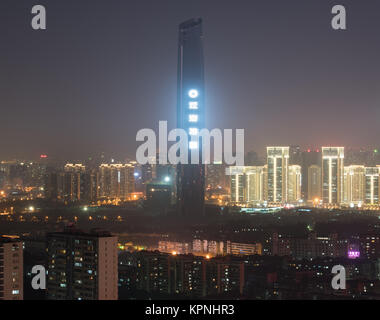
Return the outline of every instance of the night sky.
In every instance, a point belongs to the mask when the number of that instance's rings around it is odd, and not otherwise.
[[[304,148],[325,145],[339,145],[356,147],[379,146],[380,131],[380,1],[265,0],[193,0],[189,1],[173,0],[80,0],[50,1],[0,0],[0,120],[0,159],[19,158],[36,159],[42,152],[59,159],[79,159],[102,152],[119,157],[134,157],[137,145],[135,140],[136,132],[142,128],[158,128],[158,120],[168,120],[171,128],[175,127],[178,24],[192,17],[202,17],[204,22],[205,67],[207,122],[209,128],[246,128],[246,151],[255,150],[262,153],[266,145],[286,145],[297,144]],[[347,10],[347,31],[334,31],[331,27],[331,8],[336,4],[345,5]],[[45,5],[47,12],[47,31],[36,31],[31,28],[31,7],[37,4]]]

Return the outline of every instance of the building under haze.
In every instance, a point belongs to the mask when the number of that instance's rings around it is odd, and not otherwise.
[[[131,193],[134,192],[134,168],[132,164],[120,164],[113,163],[109,164],[101,164],[99,168],[99,196],[104,199],[114,199],[127,200]]]
[[[264,172],[264,166],[232,166],[227,168],[228,175],[230,178],[230,192],[231,196],[230,199],[232,203],[239,204],[247,204],[254,205],[259,204],[264,201],[264,185],[265,181]]]
[[[365,168],[365,203],[369,205],[375,205],[379,203],[379,191],[380,193],[379,185],[380,167],[369,167]]]
[[[117,244],[117,238],[106,232],[93,230],[91,233],[86,233],[71,227],[62,232],[48,233],[47,238],[48,270],[47,285],[48,299],[55,300],[118,300],[118,267]]]
[[[335,205],[339,205],[342,201],[344,197],[343,192],[344,165],[344,147],[322,147],[322,199],[324,204]]]
[[[307,178],[308,184],[308,200],[311,201],[315,202],[317,204],[321,198],[322,185],[321,184],[321,167],[317,165],[311,165],[308,169],[308,180]]]
[[[289,147],[267,147],[267,165],[268,195],[268,201],[272,203],[285,203],[289,200],[287,199],[288,193],[288,176],[289,154]]]
[[[23,300],[23,243],[17,238],[10,237],[0,236],[0,300]]]
[[[353,165],[344,167],[344,176],[343,180],[344,185],[343,189],[343,199],[342,203],[353,205],[357,205],[361,206],[364,202],[365,194],[365,167],[362,165]]]
[[[301,166],[299,165],[290,165],[288,169],[288,202],[292,202],[292,203],[300,201],[302,199],[301,192]]]
[[[201,129],[205,128],[204,83],[203,42],[202,23],[202,19],[191,19],[180,24],[179,31],[178,63],[177,104],[177,127],[183,129],[188,133],[189,139],[189,161],[192,150],[197,148],[199,152],[201,143],[198,138],[198,134]],[[199,164],[179,164],[177,167],[178,171],[177,178],[177,201],[179,214],[188,217],[202,216],[204,212],[205,176],[205,165]],[[200,163],[201,163],[201,151],[200,154]]]

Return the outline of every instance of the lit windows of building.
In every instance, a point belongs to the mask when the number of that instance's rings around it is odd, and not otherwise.
[[[344,197],[342,202],[346,204],[352,205],[356,205],[360,206],[364,203],[365,191],[365,167],[360,165],[352,165],[344,167],[343,189],[343,193]]]
[[[254,205],[259,204],[264,201],[264,167],[260,166],[232,166],[227,168],[227,172],[230,179],[230,194],[231,202],[238,204]]]
[[[301,166],[297,165],[290,165],[288,171],[289,176],[288,179],[288,202],[297,202],[302,199],[301,198]]]
[[[289,147],[267,147],[267,162],[268,196],[268,201],[274,203],[285,203],[289,200],[287,199],[288,193],[288,176],[289,154]]]
[[[380,167],[366,167],[365,170],[365,203],[369,205],[375,205],[379,204],[379,185]]]
[[[321,185],[321,175],[322,175],[321,171],[321,167],[317,165],[311,165],[308,169],[308,180],[307,178],[308,186],[308,200],[313,202],[315,204],[319,204],[321,197],[322,186]]]
[[[71,227],[62,232],[48,233],[47,238],[48,268],[47,287],[48,299],[57,300],[118,300],[118,274],[117,237],[111,236],[108,232],[94,230],[90,233],[86,233]]]
[[[135,177],[134,176],[134,166],[129,163],[124,164],[118,163],[111,164],[101,164],[99,168],[100,192],[100,198],[113,199],[128,200],[129,196],[134,192]]]
[[[0,236],[0,300],[23,300],[23,243],[16,237]]]
[[[322,198],[324,204],[333,205],[337,205],[341,203],[343,199],[343,189],[344,167],[344,147],[322,147]]]

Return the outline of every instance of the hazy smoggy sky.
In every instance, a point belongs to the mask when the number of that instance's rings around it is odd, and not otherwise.
[[[134,156],[137,145],[135,139],[137,131],[142,128],[158,128],[158,120],[168,120],[170,127],[175,127],[178,24],[189,18],[202,16],[204,23],[204,36],[207,122],[209,128],[246,128],[246,150],[253,149],[261,153],[266,145],[283,145],[298,144],[305,148],[326,145],[363,146],[380,145],[380,1],[264,0],[190,0],[80,0],[51,1],[33,0],[0,0],[0,102],[1,110],[0,133],[0,159],[15,157],[35,158],[44,153],[60,158],[83,158],[96,153],[104,152],[118,156]],[[31,28],[31,7],[36,4],[46,5],[47,14],[47,31],[36,31]],[[331,8],[336,4],[345,5],[347,10],[347,31],[334,31],[331,27]]]

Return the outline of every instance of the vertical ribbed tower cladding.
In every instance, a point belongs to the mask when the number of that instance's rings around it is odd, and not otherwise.
[[[191,19],[180,24],[179,29],[178,67],[177,110],[177,127],[183,129],[188,132],[190,142],[192,135],[198,135],[198,132],[205,127],[204,88],[204,69],[203,46],[202,19]],[[201,164],[201,150],[199,150],[200,159],[198,164],[190,164],[190,159],[191,149],[198,148],[200,149],[201,143],[189,144],[189,164],[179,164],[177,178],[177,198],[178,212],[181,216],[188,217],[198,217],[204,215],[205,166]]]

